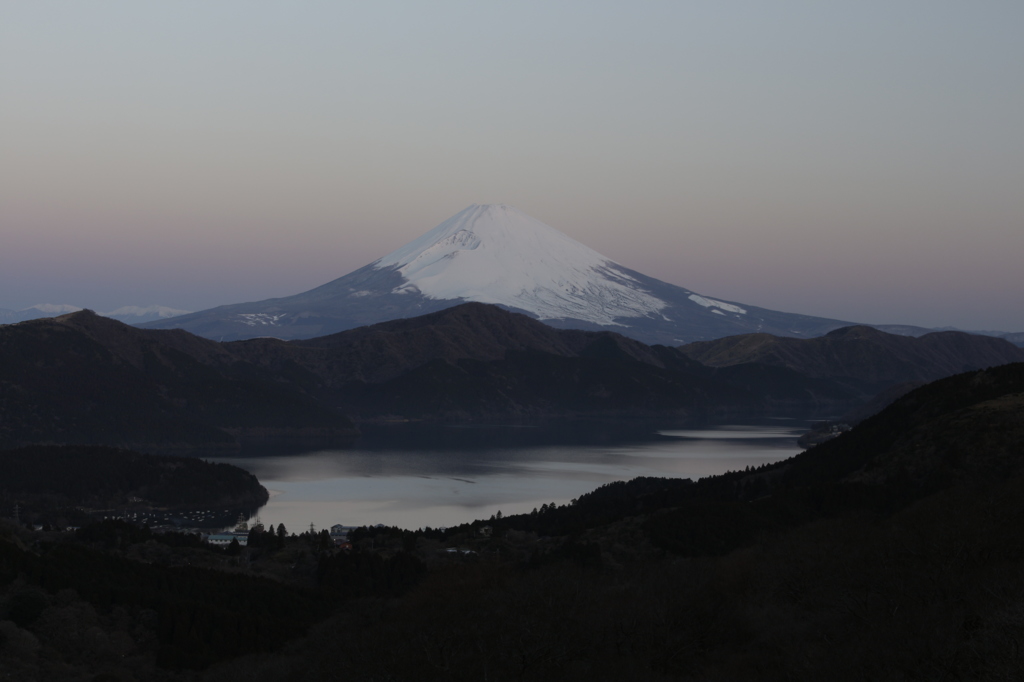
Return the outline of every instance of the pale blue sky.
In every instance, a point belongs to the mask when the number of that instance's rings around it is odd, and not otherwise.
[[[471,203],[510,203],[629,267],[708,295],[781,310],[861,321],[1024,331],[1024,40],[1024,2],[490,2],[65,2],[0,0],[0,307],[19,308],[46,301],[104,309],[154,303],[189,309],[298,293],[358,268],[405,243]]]

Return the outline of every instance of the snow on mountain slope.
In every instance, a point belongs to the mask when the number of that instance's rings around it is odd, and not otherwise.
[[[405,283],[392,291],[397,294],[417,292],[433,300],[460,300],[496,304],[529,311],[542,320],[572,318],[600,325],[618,325],[614,318],[640,317],[660,311],[667,303],[639,288],[637,280],[625,273],[618,264],[564,234],[512,207],[501,205],[472,205],[420,237],[375,262],[376,269],[393,268],[404,277]]]
[[[713,313],[715,310],[731,312],[737,314],[747,314],[746,310],[739,306],[734,305],[711,299],[696,294],[692,294],[687,297],[692,301],[706,308],[711,308]]]
[[[29,312],[35,310],[48,316],[55,316],[79,311],[83,308],[67,304],[38,304],[26,309],[21,312]]]

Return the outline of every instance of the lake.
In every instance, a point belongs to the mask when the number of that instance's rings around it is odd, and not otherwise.
[[[368,427],[354,446],[285,453],[263,452],[211,459],[236,465],[254,473],[271,493],[271,500],[258,512],[264,524],[283,524],[291,533],[307,530],[312,523],[317,530],[339,523],[351,526],[382,524],[406,528],[443,527],[488,518],[500,510],[504,515],[527,512],[546,503],[565,503],[608,482],[644,476],[699,478],[780,460],[799,453],[796,440],[808,427],[807,421],[791,419],[767,419],[754,423],[722,424],[697,428],[674,428],[652,424],[577,423],[539,426],[428,426]]]

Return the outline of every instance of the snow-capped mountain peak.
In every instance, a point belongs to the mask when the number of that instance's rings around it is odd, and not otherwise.
[[[367,265],[306,292],[285,297],[224,306],[142,325],[148,328],[182,328],[219,341],[269,336],[285,339],[307,339],[393,319],[418,317],[466,302],[493,304],[537,318],[554,327],[613,330],[647,343],[672,345],[750,332],[764,332],[792,336],[816,336],[848,324],[841,321],[784,313],[706,296],[629,269],[538,220],[508,205],[471,205],[405,245]]]
[[[538,220],[512,207],[503,205],[472,205],[418,238],[375,262],[376,269],[393,269],[405,279],[392,293],[417,293],[434,300],[460,300],[496,304],[528,311],[543,319],[573,318],[601,325],[614,325],[616,318],[642,317],[656,312],[667,306],[665,302],[643,290],[617,263]]]

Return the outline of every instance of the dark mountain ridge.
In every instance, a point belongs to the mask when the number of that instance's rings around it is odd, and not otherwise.
[[[299,385],[285,383],[267,372],[237,362],[216,343],[181,332],[146,332],[84,310],[68,315],[0,327],[0,442],[8,447],[29,443],[107,444],[147,450],[201,447],[234,448],[239,434],[293,434],[308,431],[354,434],[352,421],[302,391]]]
[[[315,339],[284,342],[264,338],[226,343],[226,348],[247,361],[277,371],[298,368],[317,378],[335,406],[361,418],[398,417],[455,419],[605,415],[610,416],[672,415],[679,420],[772,408],[847,404],[862,397],[859,392],[782,368],[754,367],[711,369],[666,346],[648,346],[613,332],[556,329],[524,315],[486,304],[468,303],[415,318],[396,320]]]
[[[269,338],[220,344],[179,330],[143,330],[86,312],[0,327],[0,439],[7,447],[31,443],[97,443],[145,450],[203,447],[237,448],[239,437],[342,434],[355,432],[345,413],[364,419],[416,419],[543,418],[557,416],[664,416],[680,420],[777,408],[848,404],[862,397],[856,392],[782,368],[708,368],[667,347],[650,347],[613,333],[554,329],[527,317],[482,304],[466,304],[420,318],[390,322],[309,341],[285,342]]]
[[[286,344],[272,339],[255,339],[224,344],[233,355],[258,363],[270,359],[279,362],[282,357],[303,365],[335,387],[349,381],[383,382],[433,361],[452,363],[467,360],[482,362],[503,361],[509,353],[530,352],[563,357],[594,355],[599,347],[608,353],[658,367],[665,367],[664,359],[651,347],[615,333],[556,329],[524,315],[508,312],[495,306],[477,303],[468,303],[416,317],[380,323],[313,339],[292,341]],[[673,357],[674,363],[698,371],[702,364],[683,357]]]
[[[815,339],[795,339],[762,334],[748,334],[684,345],[679,349],[688,356],[709,366],[725,367],[748,363],[756,363],[789,368],[812,377],[848,380],[862,384],[868,390],[879,391],[895,383],[908,382],[926,382],[965,371],[1014,362],[1024,361],[1024,350],[1003,339],[958,332],[933,332],[916,338],[886,333],[868,326],[854,326],[835,330]]]
[[[879,391],[905,379],[1013,360],[1018,349],[1001,340],[949,332],[912,340],[862,328],[841,329],[821,339],[793,340],[756,335],[721,342],[738,361],[711,368],[673,347],[647,345],[610,331],[558,330],[528,317],[486,304],[469,303],[415,318],[396,320],[315,339],[286,342],[269,338],[219,343],[179,330],[141,330],[87,311],[0,327],[0,441],[9,446],[27,443],[98,443],[146,449],[177,447],[237,447],[239,438],[355,433],[347,414],[362,420],[424,419],[429,420],[530,419],[561,417],[656,417],[680,422],[777,411],[842,410],[868,400]],[[771,352],[741,354],[733,348],[775,349]]]

